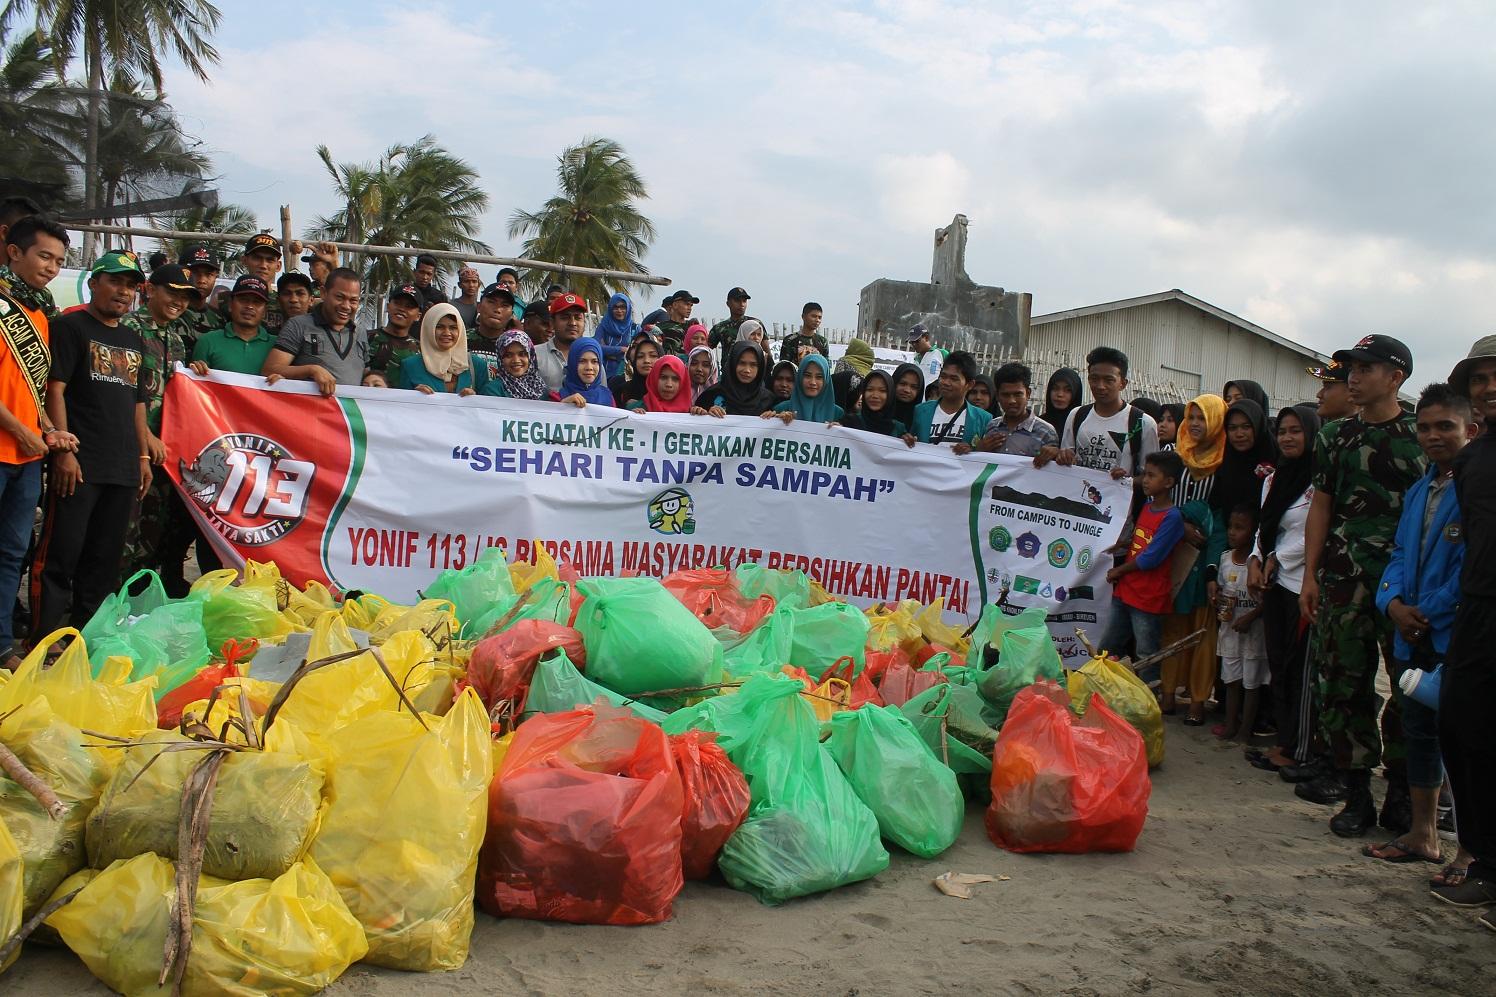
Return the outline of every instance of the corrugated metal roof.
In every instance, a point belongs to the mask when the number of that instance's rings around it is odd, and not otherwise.
[[[1053,322],[1086,317],[1168,301],[1178,301],[1286,348],[1291,349],[1318,363],[1329,363],[1330,357],[1295,342],[1176,288],[1162,292],[1035,316],[1031,317],[1031,327]]]

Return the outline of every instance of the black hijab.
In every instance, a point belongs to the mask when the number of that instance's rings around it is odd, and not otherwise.
[[[1163,411],[1164,406],[1156,400],[1144,396],[1131,399],[1131,405],[1139,409],[1151,417],[1157,422]]]
[[[978,374],[973,382],[973,386],[978,383],[983,384],[987,387],[989,394],[989,402],[985,409],[990,415],[1000,416],[1000,409],[997,403],[997,390],[995,381],[993,376],[989,374]]]
[[[863,380],[851,399],[853,407],[857,407],[862,400],[867,384],[876,377],[886,383],[887,397],[882,410],[868,410],[864,404],[856,412],[852,412],[850,407],[842,423],[846,426],[888,436],[896,435],[894,408],[896,402],[894,392],[894,379],[885,371],[874,367]],[[905,432],[913,430],[905,423]]]
[[[1268,412],[1270,405],[1268,395],[1264,388],[1257,382],[1250,380],[1233,380],[1226,383],[1222,392],[1223,398],[1233,385],[1242,392],[1244,399],[1255,402],[1264,413]]]
[[[1263,502],[1259,525],[1260,548],[1264,558],[1274,552],[1283,515],[1303,494],[1312,482],[1316,456],[1315,447],[1321,421],[1314,405],[1305,404],[1282,409],[1277,416],[1277,426],[1282,427],[1284,416],[1292,416],[1298,419],[1303,428],[1305,443],[1304,453],[1298,458],[1281,458],[1277,464],[1270,489]]]
[[[753,342],[746,340],[734,342],[729,352],[727,363],[718,382],[703,389],[696,399],[696,405],[708,409],[719,404],[729,416],[756,416],[773,408],[777,400],[765,385],[762,375],[766,362],[763,351]],[[760,375],[747,385],[738,380],[736,370],[739,359],[748,351],[753,351],[759,365]]]
[[[1063,435],[1066,422],[1070,413],[1081,405],[1082,393],[1082,380],[1078,371],[1070,368],[1061,368],[1051,376],[1046,387],[1044,399],[1044,409],[1041,418],[1055,428],[1057,433]],[[1049,391],[1057,382],[1065,382],[1071,389],[1071,404],[1065,408],[1059,410],[1051,406]]]
[[[1264,409],[1255,402],[1244,398],[1229,406],[1223,424],[1227,435],[1226,452],[1221,465],[1215,474],[1210,497],[1210,506],[1223,513],[1228,513],[1234,506],[1244,504],[1260,508],[1262,478],[1257,474],[1260,466],[1274,467],[1279,458],[1275,440],[1271,437]],[[1247,417],[1254,431],[1255,443],[1248,451],[1237,451],[1229,442],[1229,428],[1232,416],[1239,413]]]
[[[900,363],[892,374],[894,389],[890,396],[891,415],[895,419],[905,424],[909,431],[914,432],[914,407],[924,401],[924,374],[918,366],[910,363]],[[920,389],[914,402],[906,403],[898,400],[896,388],[906,371],[917,375]]]

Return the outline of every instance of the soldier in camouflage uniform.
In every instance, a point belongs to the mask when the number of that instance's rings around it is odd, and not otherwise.
[[[1331,819],[1331,831],[1345,837],[1364,835],[1378,820],[1370,785],[1371,770],[1383,761],[1383,745],[1377,728],[1380,699],[1375,690],[1378,658],[1390,643],[1391,622],[1375,608],[1374,593],[1391,554],[1404,494],[1423,474],[1426,462],[1417,440],[1414,418],[1402,411],[1396,394],[1412,371],[1411,353],[1404,344],[1388,336],[1365,336],[1354,349],[1337,352],[1335,359],[1349,368],[1349,391],[1362,411],[1327,428],[1314,477],[1315,492],[1306,529],[1306,574],[1300,610],[1316,624],[1310,651],[1317,665],[1321,731],[1329,747],[1334,771],[1295,789],[1298,796],[1316,802],[1346,801],[1344,808]],[[1389,755],[1399,754],[1400,745],[1389,745]]]
[[[218,256],[207,244],[198,244],[187,247],[178,263],[189,271],[191,281],[200,296],[183,314],[183,319],[190,330],[189,355],[197,339],[206,333],[222,327],[223,321],[210,302],[221,270],[221,264]]]
[[[420,354],[419,330],[417,325],[421,316],[421,297],[413,283],[404,283],[391,290],[387,307],[387,321],[385,327],[369,332],[369,360],[365,384],[395,388],[404,387],[400,366],[406,358]]]
[[[686,330],[690,322],[692,308],[701,301],[686,290],[679,290],[666,297],[662,304],[669,318],[656,324],[655,328],[656,334],[660,339],[666,354],[684,355],[683,345]]]
[[[241,262],[245,272],[262,280],[268,289],[275,287],[281,266],[281,246],[278,240],[266,233],[259,233],[250,237],[241,256]],[[271,292],[262,324],[272,335],[277,335],[287,319],[278,301],[277,293]],[[215,329],[229,324],[227,296],[222,296],[218,308],[218,320]]]
[[[150,278],[152,289],[145,306],[124,317],[120,323],[139,334],[144,344],[140,371],[150,391],[146,409],[148,444],[153,460],[153,482],[127,532],[122,564],[125,578],[146,567],[158,571],[169,595],[176,598],[186,595],[187,588],[182,568],[187,549],[197,537],[196,529],[164,468],[165,449],[161,439],[164,392],[176,364],[190,361],[192,332],[184,316],[190,304],[200,303],[200,295],[187,270],[176,264],[155,269]]]
[[[747,320],[759,321],[746,314],[747,303],[752,298],[743,287],[734,287],[727,293],[726,302],[729,313],[729,317],[713,325],[709,332],[708,345],[719,348],[721,357],[719,369],[724,372],[729,370],[729,356],[733,345],[737,340],[741,325]]]
[[[802,309],[802,328],[784,339],[781,346],[780,361],[794,363],[798,368],[802,347],[807,347],[829,359],[829,346],[827,340],[817,332],[823,320],[823,310],[821,304],[814,302],[807,302]]]

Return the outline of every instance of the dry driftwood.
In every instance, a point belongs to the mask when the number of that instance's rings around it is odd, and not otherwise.
[[[59,820],[68,813],[68,806],[6,746],[0,742],[0,769],[36,799],[52,820]]]

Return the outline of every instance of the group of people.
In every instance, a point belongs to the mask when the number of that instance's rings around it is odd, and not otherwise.
[[[282,245],[266,233],[248,238],[233,285],[220,288],[221,262],[208,244],[145,268],[132,252],[108,251],[89,270],[89,302],[60,315],[46,290],[68,253],[68,232],[18,198],[0,203],[0,325],[8,347],[0,367],[0,593],[15,592],[29,557],[31,634],[40,639],[66,619],[86,621],[125,575],[154,567],[172,596],[186,593],[182,564],[195,540],[204,569],[216,563],[163,469],[162,418],[166,384],[176,366],[313,382],[324,395],[351,384],[461,397],[482,395],[714,417],[741,416],[835,424],[904,441],[1093,469],[1134,483],[1134,504],[1107,576],[1115,591],[1104,647],[1133,655],[1167,713],[1202,726],[1213,701],[1223,714],[1213,733],[1246,744],[1245,761],[1293,783],[1302,799],[1339,806],[1329,825],[1340,836],[1363,836],[1379,823],[1395,836],[1364,851],[1373,860],[1443,864],[1432,885],[1441,900],[1472,907],[1496,904],[1496,785],[1488,775],[1496,746],[1485,725],[1496,706],[1496,678],[1485,639],[1496,624],[1496,526],[1496,448],[1481,429],[1496,416],[1496,336],[1481,340],[1445,381],[1425,387],[1410,414],[1400,400],[1414,366],[1406,344],[1371,334],[1310,372],[1322,382],[1317,400],[1273,410],[1261,385],[1237,380],[1180,406],[1127,397],[1129,358],[1111,346],[1091,350],[1084,371],[1058,370],[1036,400],[1032,370],[1018,361],[984,374],[970,353],[938,349],[922,325],[907,334],[913,361],[883,370],[867,343],[854,339],[834,365],[814,301],[774,359],[764,323],[748,315],[749,292],[738,286],[727,293],[728,318],[708,328],[691,317],[700,299],[681,289],[638,322],[629,297],[616,293],[588,336],[588,302],[560,285],[525,303],[519,273],[506,267],[485,287],[475,269],[463,266],[452,298],[435,282],[436,260],[419,256],[412,280],[389,291],[378,329],[356,328],[364,281],[325,244],[305,247],[310,271],[281,273]],[[14,666],[21,651],[8,614],[0,614],[0,662]],[[1439,825],[1457,823],[1460,849],[1446,865],[1440,853]],[[1372,795],[1372,771],[1384,764],[1389,784],[1379,812]],[[43,529],[32,537],[44,462],[48,466]],[[1395,691],[1385,707],[1376,689],[1380,661]]]

